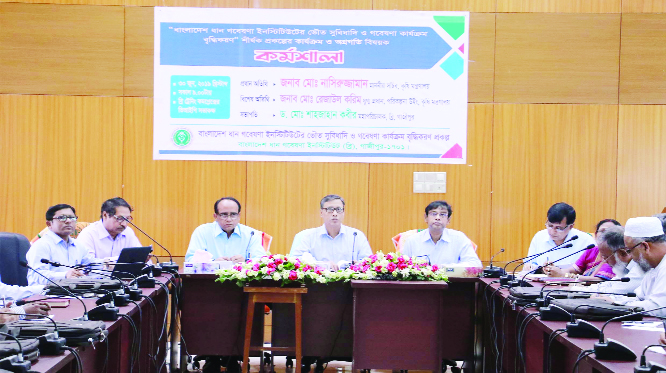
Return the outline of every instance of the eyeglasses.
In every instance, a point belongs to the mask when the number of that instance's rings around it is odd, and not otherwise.
[[[114,215],[113,217],[119,222],[121,222],[126,221],[126,220],[131,222],[133,219],[133,217],[131,216],[122,216]]]
[[[328,207],[326,208],[322,208],[323,211],[324,209],[327,213],[331,214],[334,212],[338,212],[336,213],[340,214],[344,212],[344,208],[340,207]]]
[[[444,212],[443,213],[439,213],[434,211],[432,211],[428,213],[428,217],[429,216],[433,218],[437,218],[435,217],[440,216],[442,218],[446,218],[448,217],[448,213]]]
[[[643,241],[639,243],[628,249],[626,248],[623,250],[628,254],[630,254],[632,250],[633,250],[640,245],[644,243],[648,243],[645,241]]]
[[[239,217],[239,213],[231,212],[233,213],[223,213],[217,214],[218,217],[222,219],[235,219]]]
[[[75,222],[79,219],[78,218],[77,216],[72,216],[60,215],[62,216],[53,217],[53,220],[57,220],[64,223],[65,222],[70,221]]]
[[[568,228],[574,224],[570,224],[563,227],[555,226],[551,224],[547,223],[546,222],[545,227],[548,229],[554,230],[558,232],[562,232],[566,230]]]

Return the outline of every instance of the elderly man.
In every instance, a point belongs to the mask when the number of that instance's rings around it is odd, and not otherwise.
[[[435,201],[426,206],[425,211],[424,219],[428,226],[428,229],[415,234],[406,239],[402,254],[412,257],[416,257],[427,258],[431,264],[460,264],[470,267],[482,267],[482,264],[474,249],[472,242],[464,233],[456,230],[448,229],[447,226],[450,222],[452,214],[452,207],[445,201]]]
[[[555,263],[559,266],[574,264],[580,255],[571,255],[578,251],[583,249],[591,244],[595,244],[593,237],[586,233],[573,228],[576,217],[576,213],[573,207],[565,203],[559,202],[550,207],[547,213],[547,220],[545,224],[545,229],[536,233],[531,242],[527,256],[532,256],[537,254],[541,254],[569,240],[574,236],[578,236],[578,239],[571,241],[572,247],[558,249],[548,253],[529,260],[526,264],[527,269],[534,266],[544,265],[547,262]]]
[[[307,253],[317,261],[327,262],[333,270],[337,270],[340,264],[358,261],[372,254],[371,248],[365,235],[360,230],[343,225],[345,214],[345,200],[340,196],[331,194],[323,197],[320,203],[320,216],[324,222],[322,226],[305,230],[296,235],[290,252],[291,256],[301,257]]]
[[[63,267],[56,267],[41,262],[42,258],[70,266],[83,265],[95,262],[94,258],[88,253],[88,249],[69,235],[74,231],[77,219],[74,207],[66,204],[59,204],[49,208],[46,213],[46,224],[49,229],[45,235],[33,244],[26,254],[26,258],[29,264],[35,271],[29,270],[27,276],[29,285],[46,284],[47,280],[35,273],[36,271],[53,280],[85,276],[82,271]]]
[[[666,307],[666,260],[662,260],[666,254],[666,236],[662,222],[658,217],[639,217],[629,219],[625,226],[624,240],[626,251],[632,255],[632,259],[647,273],[636,291],[636,299],[623,304],[628,306],[641,307],[647,310],[660,307]],[[666,309],[655,311],[649,314],[656,316],[666,316]]]
[[[261,233],[240,223],[241,211],[241,203],[233,197],[223,197],[214,203],[214,222],[203,224],[196,228],[191,237],[190,243],[184,260],[188,262],[199,249],[209,252],[215,261],[224,261],[243,262],[248,258],[264,256],[265,252],[261,243]]]
[[[88,249],[90,254],[94,257],[100,259],[112,260],[118,257],[123,248],[130,247],[140,247],[142,246],[132,229],[128,225],[132,218],[131,213],[133,209],[125,200],[119,197],[115,197],[107,200],[102,204],[100,216],[101,220],[93,223],[83,229],[76,240]]]

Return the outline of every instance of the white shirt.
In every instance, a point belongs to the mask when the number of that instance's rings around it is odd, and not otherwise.
[[[641,282],[646,273],[642,270],[638,264],[632,260],[629,263],[623,273],[616,273],[616,279],[627,277],[631,280],[629,282],[613,281],[606,281],[583,288],[586,291],[594,291],[614,293],[627,293],[634,292],[641,284]],[[636,298],[628,298],[627,299],[633,300]]]
[[[661,307],[666,307],[666,255],[657,266],[645,275],[640,285],[636,290],[636,300],[631,301],[624,303],[626,306],[635,307],[641,307],[646,310]],[[666,316],[666,308],[650,313],[650,315],[657,316]]]
[[[18,300],[37,294],[41,293],[44,287],[43,285],[22,286],[12,285],[8,285],[4,283],[0,280],[0,298],[11,298],[14,300]]]
[[[543,265],[548,261],[552,262],[583,249],[591,244],[596,244],[593,237],[589,234],[576,229],[572,228],[565,238],[565,242],[575,235],[579,238],[570,242],[572,247],[564,249],[559,249],[537,257],[533,259],[526,260],[526,263],[530,263],[534,265]],[[531,242],[528,252],[528,256],[543,253],[557,246],[550,236],[545,228],[535,234]],[[559,267],[567,265],[574,264],[583,252],[578,254],[572,255],[554,264]]]
[[[95,259],[88,253],[88,249],[82,245],[78,244],[74,238],[68,237],[68,242],[66,242],[59,236],[49,229],[45,235],[33,244],[26,254],[26,258],[30,266],[35,270],[52,280],[56,280],[65,278],[66,273],[71,268],[63,267],[54,267],[49,264],[42,263],[40,259],[45,258],[55,262],[71,266],[95,262]],[[28,285],[47,284],[47,280],[35,273],[35,271],[28,269]]]
[[[262,239],[261,232],[242,224],[238,224],[230,236],[226,234],[217,222],[214,222],[201,225],[195,229],[192,235],[188,249],[185,256],[185,261],[189,261],[197,250],[203,250],[209,252],[213,255],[213,260],[223,257],[230,257],[238,255],[245,257],[246,255],[250,258],[260,257],[266,255],[262,245]]]
[[[114,238],[109,233],[103,225],[101,220],[93,223],[83,229],[77,238],[78,243],[87,248],[89,252],[93,257],[101,259],[114,257],[118,257],[123,249],[129,247],[143,247],[132,229],[128,227]]]
[[[361,231],[342,224],[339,234],[334,238],[329,235],[324,224],[322,226],[305,230],[297,234],[299,240],[295,239],[290,252],[290,256],[301,257],[304,253],[309,253],[318,261],[323,261],[337,263],[341,261],[352,261],[352,250],[355,262],[373,254],[366,236]]]
[[[420,257],[424,259],[428,258],[431,264],[462,264],[468,267],[482,267],[482,264],[474,249],[472,242],[464,233],[456,230],[445,228],[440,239],[436,243],[431,239],[430,231],[426,229],[407,238],[405,242],[402,254],[412,257]]]

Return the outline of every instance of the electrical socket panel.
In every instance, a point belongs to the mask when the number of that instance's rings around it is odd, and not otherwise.
[[[437,194],[446,193],[446,172],[413,172],[413,193],[428,193]]]

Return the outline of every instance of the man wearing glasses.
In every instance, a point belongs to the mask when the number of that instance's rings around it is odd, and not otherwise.
[[[127,226],[132,219],[131,213],[133,210],[129,204],[123,199],[119,197],[115,197],[107,200],[102,204],[101,211],[101,220],[93,223],[83,229],[77,238],[77,241],[87,247],[92,256],[99,259],[112,260],[118,257],[123,249],[129,247],[140,247],[142,246],[131,227]]]
[[[585,248],[591,244],[595,244],[594,238],[589,234],[573,228],[576,217],[576,213],[573,207],[563,202],[559,202],[550,207],[547,213],[547,220],[545,224],[545,229],[536,233],[531,242],[527,256],[530,256],[543,253],[569,240],[574,236],[579,236],[576,240],[571,241],[572,247],[558,249],[551,252],[529,260],[525,269],[527,270],[536,266],[543,265],[547,262],[554,262],[560,259],[555,265],[560,266],[574,264],[582,253],[578,255],[567,256]]]
[[[184,261],[189,261],[198,250],[203,250],[212,254],[214,260],[219,261],[245,262],[246,259],[264,256],[265,252],[261,243],[261,233],[240,223],[241,211],[241,203],[233,197],[223,197],[214,203],[214,222],[201,225],[194,230]]]
[[[94,257],[88,253],[88,248],[70,236],[74,232],[77,218],[74,207],[66,204],[59,204],[49,208],[46,213],[46,224],[49,229],[44,236],[35,242],[28,251],[26,257],[29,264],[35,271],[29,270],[27,277],[29,285],[48,284],[47,280],[35,273],[36,271],[53,280],[85,276],[82,271],[63,267],[56,267],[40,262],[43,258],[66,265],[72,266],[89,264],[95,261]]]
[[[632,255],[633,259],[643,271],[648,272],[644,277],[640,285],[636,290],[636,298],[627,298],[631,300],[623,304],[632,307],[642,307],[647,310],[660,307],[666,307],[666,260],[662,260],[666,254],[666,235],[664,229],[665,222],[656,217],[639,217],[629,219],[626,224],[624,236],[625,250]],[[666,316],[666,309],[649,313],[654,316]]]
[[[302,257],[307,253],[317,261],[328,263],[333,270],[339,270],[339,264],[355,262],[371,255],[372,251],[365,235],[359,230],[343,225],[345,213],[345,202],[343,198],[337,195],[326,195],[320,202],[320,215],[324,222],[322,226],[305,230],[296,235],[290,252],[290,256]]]
[[[444,265],[445,264],[459,264],[469,267],[482,267],[482,264],[476,252],[470,239],[462,232],[446,228],[450,221],[452,213],[452,207],[445,201],[434,201],[425,207],[424,219],[429,228],[419,232],[407,238],[405,242],[402,254],[412,257],[426,259],[432,264]]]

